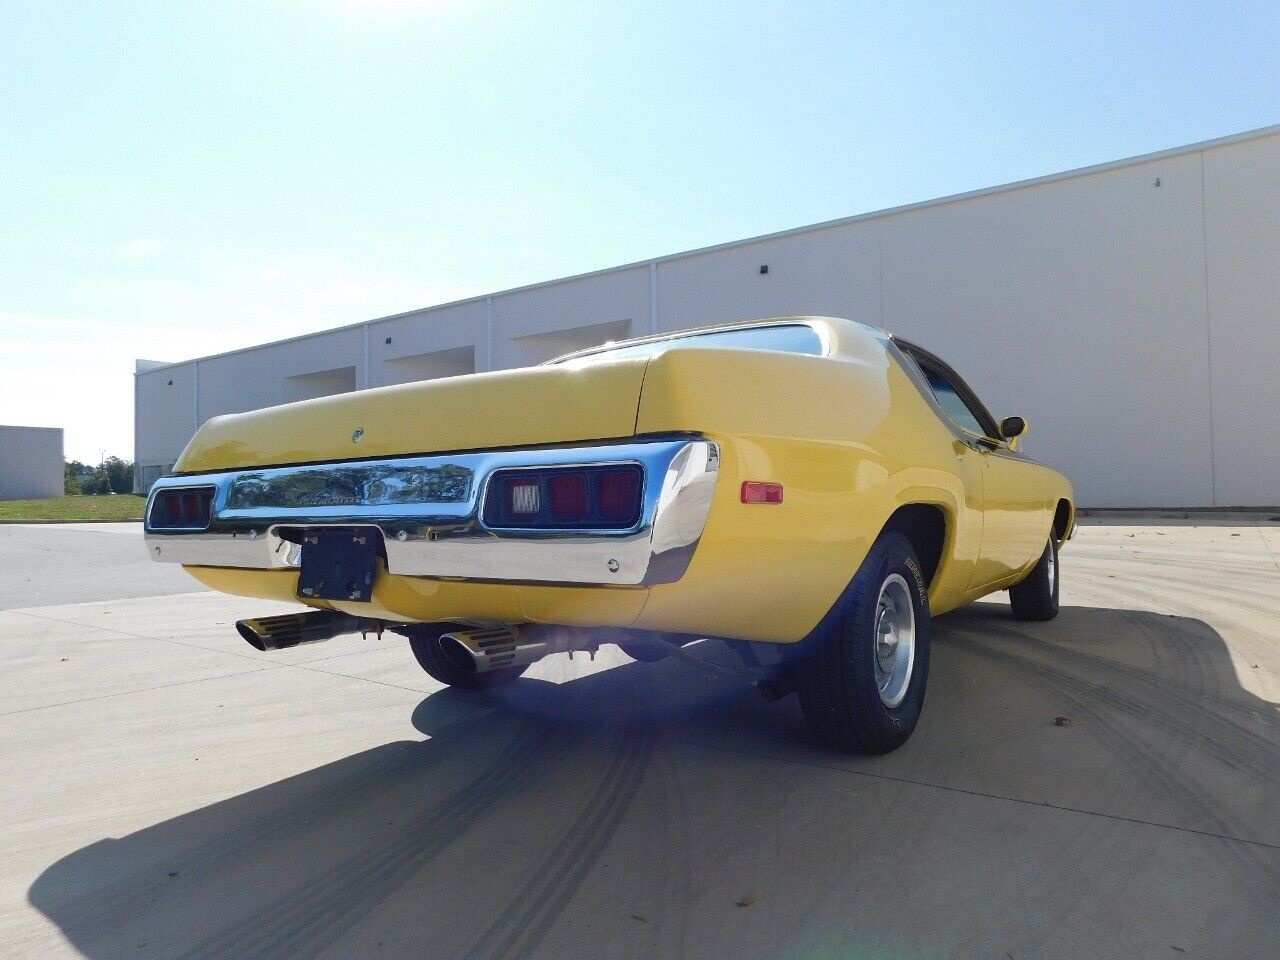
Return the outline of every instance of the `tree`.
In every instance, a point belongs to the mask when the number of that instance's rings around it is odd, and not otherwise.
[[[89,472],[89,468],[79,461],[73,460],[64,463],[64,494],[70,496],[84,493],[81,482],[82,478]]]
[[[115,456],[106,458],[99,466],[91,466],[74,460],[66,462],[64,466],[64,492],[68,495],[102,495],[114,493],[121,494],[132,493],[134,463]]]
[[[119,494],[132,493],[134,465],[132,461],[128,461],[118,457],[113,456],[108,458],[103,462],[102,469],[105,476],[109,492]]]
[[[105,472],[99,467],[88,467],[80,482],[81,491],[87,495],[100,495],[109,493],[109,484]]]

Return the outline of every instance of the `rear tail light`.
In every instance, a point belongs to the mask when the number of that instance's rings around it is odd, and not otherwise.
[[[632,523],[639,504],[639,476],[635,471],[627,470],[622,471],[612,470],[598,474],[595,478],[595,487],[597,508],[602,518],[609,521],[620,521],[627,520]]]
[[[212,487],[164,489],[156,493],[148,519],[148,526],[152,529],[206,529],[210,523],[214,491]]]
[[[497,471],[490,480],[484,506],[484,521],[487,526],[498,528],[559,529],[630,529],[640,521],[643,504],[643,474],[640,466],[627,464],[595,467],[561,467]]]
[[[558,520],[580,521],[586,519],[588,506],[588,491],[586,479],[583,475],[576,473],[562,473],[550,477],[548,481],[551,516]]]

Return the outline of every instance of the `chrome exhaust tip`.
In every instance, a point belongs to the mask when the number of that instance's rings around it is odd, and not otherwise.
[[[440,650],[444,657],[456,667],[466,673],[475,674],[486,671],[490,668],[485,658],[454,633],[445,633],[438,640]]]
[[[583,649],[591,645],[589,634],[570,627],[552,627],[526,624],[518,626],[502,625],[453,630],[439,635],[438,640],[440,651],[459,668],[471,673],[483,673],[499,669],[526,667],[551,654]]]
[[[282,649],[303,644],[323,641],[342,634],[358,632],[360,621],[356,617],[339,612],[315,610],[306,612],[242,620],[235,622],[236,630],[254,648],[263,652]]]
[[[515,627],[501,625],[497,626],[453,630],[439,636],[440,651],[460,669],[470,673],[483,673],[498,669],[528,664],[541,657],[544,644],[521,644],[521,636]],[[530,659],[516,657],[523,645],[526,655],[533,653],[529,646],[537,648],[538,654]]]

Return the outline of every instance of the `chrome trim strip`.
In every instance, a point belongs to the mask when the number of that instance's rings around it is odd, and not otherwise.
[[[726,323],[685,330],[656,333],[628,339],[607,345],[586,348],[557,356],[543,362],[538,366],[549,366],[576,362],[582,360],[595,362],[605,359],[604,355],[620,350],[648,345],[762,328],[807,327],[815,334],[822,347],[822,353],[814,356],[827,357],[831,355],[831,340],[829,328],[825,324],[813,322],[813,317],[796,316],[773,318],[737,323]],[[856,321],[849,321],[864,326],[869,326]],[[791,351],[771,351],[788,353]]]
[[[702,438],[682,437],[642,442],[496,451],[248,470],[160,479],[150,491],[146,516],[157,493],[168,488],[215,486],[212,521],[205,532],[145,528],[145,540],[153,560],[191,565],[259,569],[296,569],[301,548],[288,536],[300,526],[371,526],[382,532],[389,572],[399,575],[528,582],[639,585],[672,582],[684,575],[706,523],[719,466],[719,446]],[[642,520],[629,530],[489,530],[481,524],[481,503],[490,475],[501,468],[639,463],[644,471]]]

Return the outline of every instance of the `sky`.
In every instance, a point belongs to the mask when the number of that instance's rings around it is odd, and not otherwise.
[[[103,453],[132,459],[134,359],[181,360],[562,276],[1223,136],[1280,122],[1280,5],[1269,3],[729,3],[529,0],[277,0],[177,3],[0,0],[0,385],[0,423],[65,427],[67,457],[96,462]]]

